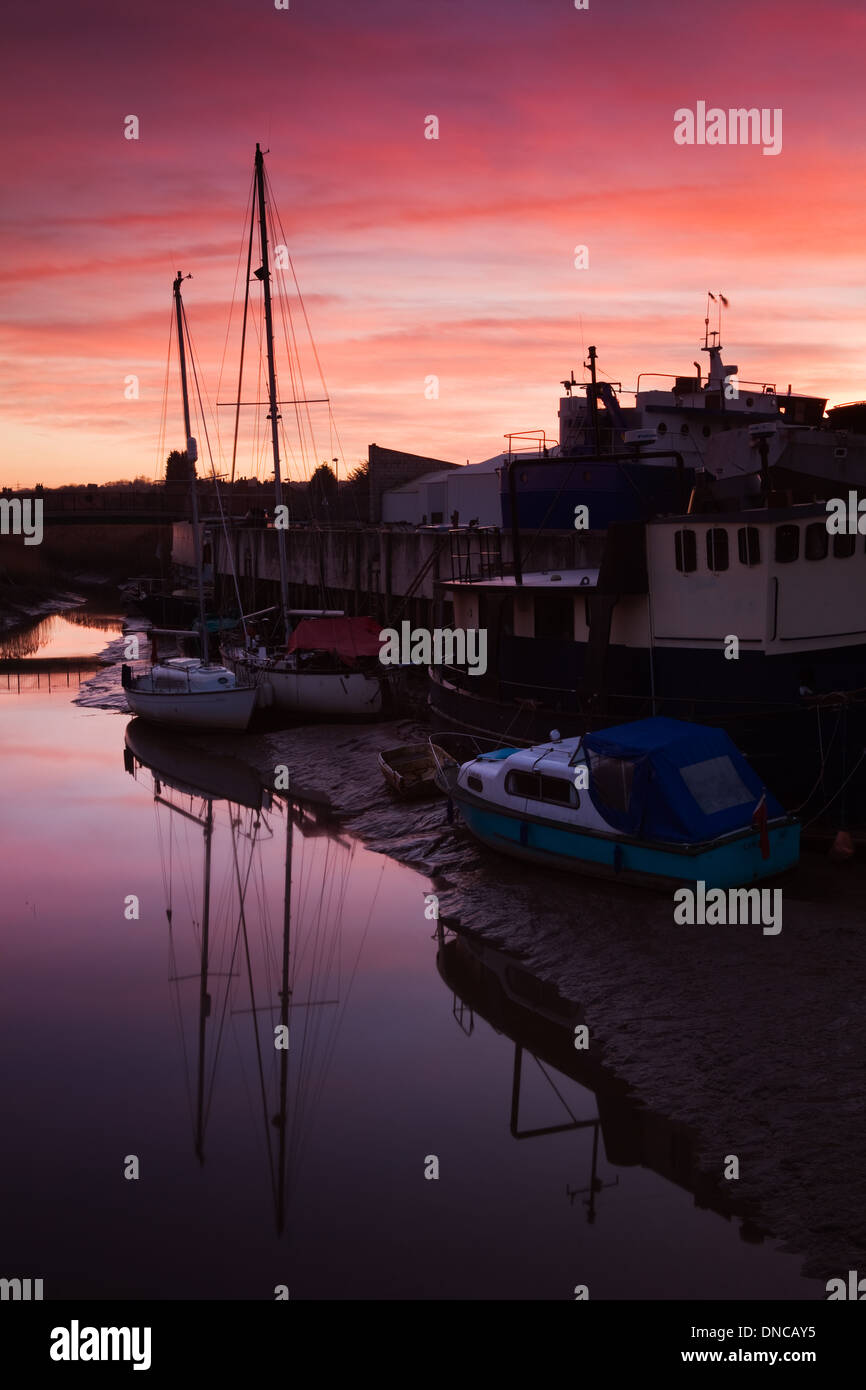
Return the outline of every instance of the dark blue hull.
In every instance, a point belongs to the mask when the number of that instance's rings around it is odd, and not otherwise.
[[[519,461],[513,468],[520,528],[525,530],[548,529],[574,530],[575,507],[584,504],[589,512],[588,530],[604,530],[617,521],[633,521],[685,511],[696,473],[689,467],[680,472],[674,464],[616,463],[592,457],[577,457],[521,467]],[[512,526],[511,502],[508,489],[507,470],[503,470],[501,488],[503,527]]]

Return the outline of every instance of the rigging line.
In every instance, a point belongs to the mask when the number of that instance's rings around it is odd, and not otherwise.
[[[369,930],[378,897],[381,889],[382,881],[387,861],[383,856],[379,879],[372,900],[353,967],[349,978],[343,1010],[339,1011],[337,1021],[333,1029],[331,1041],[322,1068],[320,1085],[310,1112],[311,1116],[310,1124],[318,1106],[339,1036],[348,1007],[349,1000],[363,949]],[[299,1165],[303,1147],[303,1136],[299,1136],[296,1158]]]
[[[218,1033],[215,1051],[211,1085],[208,1097],[206,1119],[209,1114],[216,1074],[216,1070],[229,1000],[230,983],[227,986],[223,1001],[223,1015]],[[229,964],[228,980],[231,981],[235,960],[240,932],[240,922],[236,931]],[[243,913],[243,904],[247,889],[249,866],[243,887],[239,886],[240,912]],[[234,831],[236,826],[230,815],[229,828],[232,839],[235,858],[235,864],[237,867],[237,855]],[[227,869],[227,876],[231,878],[231,865]],[[253,846],[250,852],[252,857],[255,847]]]
[[[576,1124],[580,1123],[570,1108],[537,1056],[530,1054],[547,1081],[560,1101],[573,1122]]]
[[[165,464],[165,445],[167,425],[167,416],[168,388],[172,351],[174,310],[172,305],[169,315],[169,323],[168,344],[162,396],[159,431],[158,438],[157,481],[159,481]]]
[[[195,1124],[192,1097],[190,1086],[190,1071],[182,1013],[172,918],[171,891],[173,838],[171,834],[171,819],[169,819],[169,863],[167,875],[165,849],[158,803],[154,800],[153,804],[161,871],[166,899],[168,903],[166,911],[169,933],[169,966],[170,974],[175,980],[175,989],[169,993],[174,996],[176,1011],[176,1020],[181,1041],[181,1047],[183,1059],[184,1081],[189,1113],[191,1136],[195,1139]]]
[[[293,280],[303,315],[312,351],[318,370],[324,393],[327,398],[328,393],[315,345],[312,332],[290,253],[288,249],[288,241],[278,208],[271,192],[270,199],[272,218],[276,223],[285,247]],[[294,329],[293,317],[289,308],[289,322],[292,345],[298,364],[298,374],[302,390],[293,394],[305,401],[307,395],[300,352],[297,345],[297,336]],[[305,409],[310,446],[313,452],[317,454],[315,435],[309,405],[305,404]],[[283,320],[285,333],[285,312],[288,302],[286,296],[281,295]],[[300,418],[297,404],[295,408],[300,428]]]
[[[286,298],[282,292],[282,283],[275,278],[276,298],[278,305],[292,387],[292,397],[300,450],[302,461],[305,447],[304,435],[300,411],[300,400],[306,394],[300,360],[293,331],[290,333],[286,321]],[[288,255],[288,246],[281,220],[274,200],[270,181],[266,178],[267,193],[274,233],[279,230],[282,241]],[[298,369],[296,381],[295,368],[296,361]],[[289,324],[292,316],[289,312]],[[274,234],[272,239],[277,240]]]
[[[330,1035],[325,1043],[326,1056],[324,1062],[320,1063],[318,1075],[314,1074],[314,1068],[310,1065],[311,1079],[309,1085],[309,1094],[305,1094],[303,1102],[303,1114],[297,1130],[297,1140],[292,1149],[293,1165],[297,1164],[304,1137],[318,1106],[327,1077],[329,1058],[333,1053],[338,1025],[336,1020],[330,1025]],[[320,967],[324,984],[328,982],[333,965],[333,959],[341,940],[343,911],[354,853],[354,845],[351,855],[345,860],[341,877],[342,881],[335,912],[335,930],[330,935],[330,950],[326,968]],[[311,1046],[314,1052],[318,1051],[320,1033],[326,1030],[322,1019],[315,1018]],[[336,891],[336,877],[331,881],[332,891]],[[331,917],[331,905],[329,901],[327,914]],[[339,974],[339,956],[337,966]]]
[[[183,1062],[184,1084],[187,1100],[191,1135],[195,1144],[195,1123],[192,1094],[190,1080],[191,1071],[183,1021],[183,1013],[180,1001],[180,987],[172,922],[169,920],[169,971],[175,982],[174,987],[170,992],[174,1000],[178,1033],[180,1037]]]
[[[805,830],[810,826],[833,804],[854,776],[866,757],[866,748],[864,748],[857,762],[849,775],[845,779],[830,799],[825,804],[802,828]]]
[[[842,708],[837,711],[836,723],[826,748],[823,747],[823,731],[821,721],[821,706],[816,706],[817,729],[820,759],[818,775],[811,789],[805,799],[797,807],[792,810],[791,814],[798,815],[811,801],[819,786],[823,784],[827,763],[842,722]]]
[[[245,347],[248,317],[252,250],[254,231],[254,219],[252,203],[254,192],[251,190],[249,207],[250,215],[250,229],[248,245],[244,301],[238,381],[237,400],[235,415],[230,482],[234,484],[242,392],[242,387]],[[254,179],[252,187],[254,191]]]
[[[328,952],[328,931],[322,927],[322,917],[327,922],[330,911],[330,902],[326,902],[333,890],[333,881],[329,871],[333,844],[327,841],[320,880],[321,885],[316,906],[316,913],[313,925],[305,934],[313,945],[305,1003],[310,1004],[327,983],[334,950],[333,939]],[[325,1022],[317,1009],[309,1009],[305,1012],[301,1038],[297,1108],[298,1114],[297,1132],[303,1131],[309,1106],[307,1091],[316,1085],[315,1060],[318,1049],[318,1039]]]
[[[225,548],[228,555],[236,602],[241,619],[245,643],[247,639],[247,630],[244,609],[241,599],[235,557],[235,548],[230,542],[218,479],[216,472],[204,411],[195,356],[184,305],[182,305],[184,328],[198,401],[199,412],[207,450],[223,534],[226,540]],[[234,472],[234,460],[231,468]],[[214,571],[216,575],[216,562]]]
[[[290,268],[310,341],[313,354],[325,394],[329,395],[326,381],[316,347],[304,300],[297,278],[292,257],[288,249],[288,241],[285,235],[278,209],[272,203],[286,248]]]
[[[237,849],[237,838],[233,821],[230,826],[233,861],[239,896],[239,929],[235,939],[242,934],[247,968],[259,1077],[267,1144],[267,1149],[273,1195],[276,1199],[276,1187],[270,1129],[267,1123],[267,1094],[262,1063],[261,1046],[255,1000],[255,995],[245,909],[245,897],[255,850],[255,842],[251,844],[250,853],[245,876],[242,884]],[[225,1011],[220,1024],[217,1046],[217,1054],[225,1018]],[[209,1115],[212,1091],[208,1098],[207,1111]],[[216,1055],[213,1076],[216,1072]]]

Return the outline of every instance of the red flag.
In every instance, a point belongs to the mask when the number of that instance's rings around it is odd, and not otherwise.
[[[751,822],[752,828],[760,831],[760,843],[762,859],[767,860],[770,856],[770,847],[768,829],[768,817],[766,801],[766,792],[764,791],[754,811]]]

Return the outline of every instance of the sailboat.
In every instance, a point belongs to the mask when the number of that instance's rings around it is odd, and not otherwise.
[[[182,274],[178,272],[173,284],[179,355],[187,458],[190,473],[191,513],[195,559],[201,652],[201,658],[182,657],[156,661],[145,672],[137,673],[127,663],[122,666],[122,683],[130,710],[145,719],[161,724],[212,729],[246,729],[257,700],[257,690],[252,682],[240,682],[234,671],[210,661],[208,624],[205,603],[196,475],[197,445],[192,435],[186,367],[184,314],[181,294]]]
[[[296,714],[316,714],[329,717],[368,718],[380,715],[383,703],[383,673],[379,658],[379,626],[370,617],[306,612],[293,628],[292,618],[300,615],[289,609],[286,528],[282,523],[287,514],[283,493],[280,452],[279,405],[274,344],[273,314],[263,152],[257,143],[254,170],[254,204],[257,208],[261,267],[253,273],[262,286],[267,363],[268,401],[276,503],[275,524],[279,561],[280,601],[275,635],[259,639],[247,626],[245,643],[224,642],[221,651],[223,660],[235,673],[260,685],[260,703]],[[252,263],[256,213],[250,215],[248,266]],[[291,405],[307,405],[308,401],[293,399]]]

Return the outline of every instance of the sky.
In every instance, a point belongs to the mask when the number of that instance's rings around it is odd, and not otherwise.
[[[332,405],[309,407],[317,435],[305,456],[289,444],[291,477],[337,456],[341,472],[357,466],[372,443],[461,463],[493,456],[510,430],[543,429],[556,435],[559,382],[571,372],[581,381],[588,344],[597,345],[601,374],[633,390],[639,372],[689,373],[699,357],[708,288],[729,298],[721,339],[742,378],[827,396],[832,404],[866,396],[863,365],[866,102],[861,94],[866,16],[861,0],[755,0],[702,8],[684,0],[590,0],[585,10],[568,0],[308,0],[178,0],[119,6],[115,0],[48,1],[7,11],[0,68],[3,181],[0,276],[0,484],[47,485],[160,476],[168,449],[184,445],[176,363],[166,377],[173,275],[192,273],[183,293],[205,394],[210,403],[235,397],[240,333],[238,270],[256,141],[261,143]],[[782,110],[782,152],[765,156],[760,145],[676,144],[674,112],[706,107]],[[236,467],[240,475],[269,475],[262,422],[247,416]],[[221,472],[231,451],[231,410],[207,406],[204,417]],[[124,137],[129,115],[138,117],[138,140]],[[587,247],[588,268],[574,265],[577,246]],[[282,397],[290,383],[277,359]],[[310,374],[304,392],[323,395]]]

